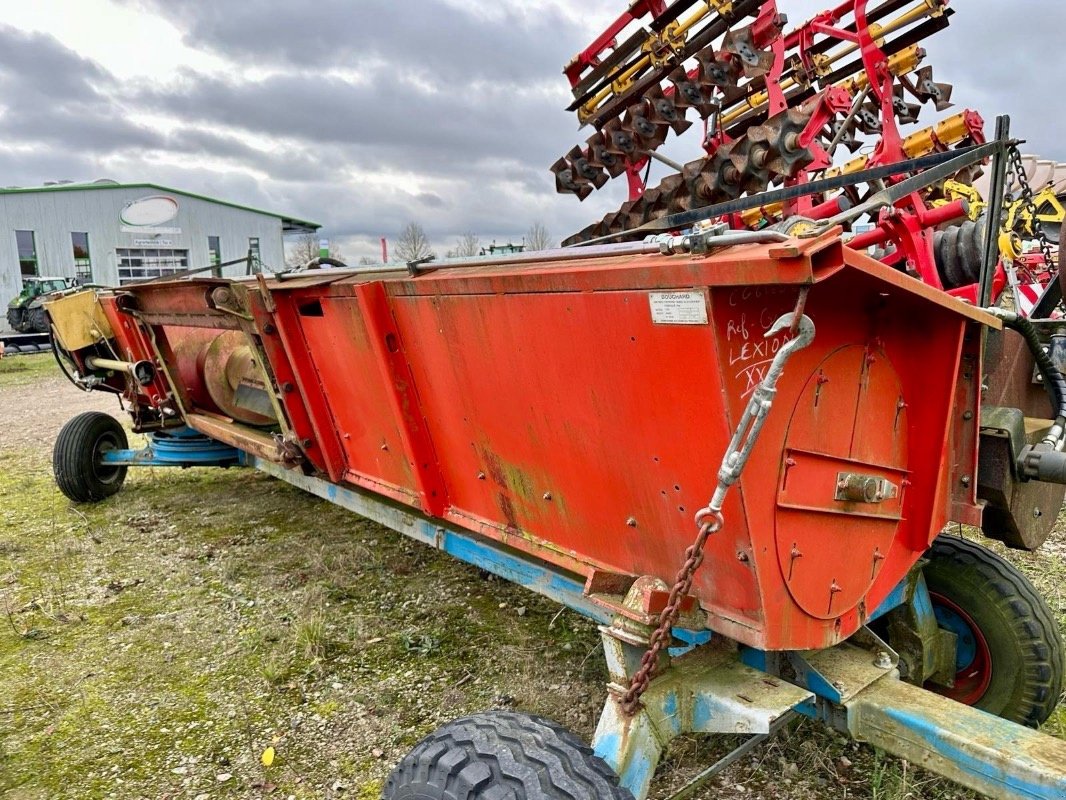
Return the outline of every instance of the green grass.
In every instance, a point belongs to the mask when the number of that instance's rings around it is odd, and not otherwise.
[[[389,770],[420,738],[448,719],[501,705],[551,716],[589,740],[604,702],[606,677],[596,627],[576,614],[281,483],[247,470],[134,470],[121,494],[95,506],[73,506],[53,487],[46,450],[0,448],[0,796],[26,798],[332,796],[377,797]],[[943,800],[973,796],[914,767],[803,720],[786,730],[696,796],[824,799],[848,797],[888,800]],[[1057,531],[1049,547],[1031,555],[1002,551],[1031,577],[1066,627],[1066,567]],[[671,749],[659,771],[658,798],[738,742],[731,737],[686,737]],[[0,360],[0,384],[36,371],[49,372],[46,356]],[[1066,709],[1046,724],[1050,734],[1066,735]],[[268,745],[277,751],[269,769],[259,759]]]
[[[0,388],[19,386],[30,384],[45,376],[49,376],[60,373],[52,353],[42,354],[7,356],[0,359]]]

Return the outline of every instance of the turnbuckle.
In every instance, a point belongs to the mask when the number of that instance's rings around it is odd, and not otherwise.
[[[781,315],[763,336],[768,339],[786,329],[795,329],[795,336],[781,347],[773,359],[764,378],[755,389],[729,445],[718,473],[718,485],[708,506],[696,514],[696,524],[702,528],[709,516],[716,514],[721,519],[720,513],[728,489],[739,479],[771,408],[775,397],[777,384],[784,370],[785,365],[792,355],[809,345],[815,337],[815,325],[809,317],[798,311]]]

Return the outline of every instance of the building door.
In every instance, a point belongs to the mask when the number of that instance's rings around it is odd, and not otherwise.
[[[248,260],[248,274],[259,274],[262,270],[262,265],[260,251],[260,241],[258,237],[249,237]]]
[[[73,259],[75,275],[79,283],[83,285],[92,283],[93,279],[89,246],[88,232],[71,232]]]
[[[15,232],[21,276],[35,276],[39,274],[34,231],[26,230],[16,230]]]

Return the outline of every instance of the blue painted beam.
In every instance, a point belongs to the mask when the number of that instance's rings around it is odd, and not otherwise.
[[[312,494],[449,554],[461,561],[478,567],[554,600],[601,624],[609,624],[612,616],[608,610],[593,603],[584,594],[584,580],[518,551],[512,550],[497,542],[482,538],[471,532],[443,526],[440,520],[433,520],[372,493],[353,487],[343,486],[245,454],[242,459],[244,463]]]
[[[240,465],[242,457],[241,452],[235,448],[212,439],[188,428],[176,428],[150,434],[148,446],[139,450],[127,449],[104,451],[100,459],[102,464],[117,466],[187,467],[202,466],[226,467]]]

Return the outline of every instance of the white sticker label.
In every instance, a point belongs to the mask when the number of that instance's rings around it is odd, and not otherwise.
[[[688,325],[708,325],[707,299],[702,291],[684,291],[682,292],[655,292],[649,293],[649,298],[652,321],[657,324]]]

